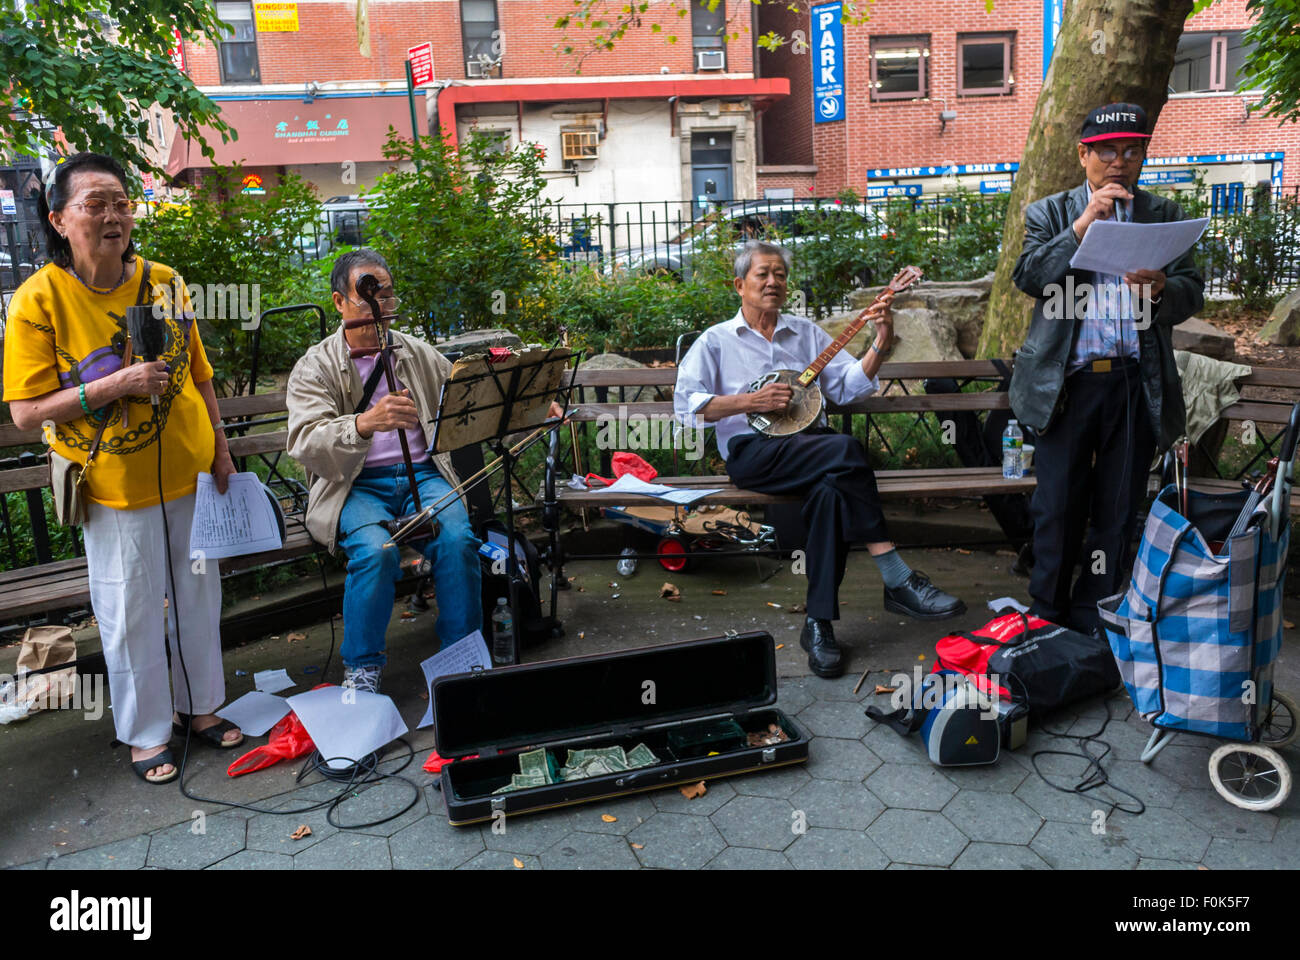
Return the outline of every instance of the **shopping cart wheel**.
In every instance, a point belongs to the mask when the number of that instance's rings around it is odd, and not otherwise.
[[[1285,760],[1273,748],[1257,743],[1239,743],[1220,746],[1210,755],[1208,767],[1212,784],[1217,792],[1230,803],[1240,808],[1255,811],[1266,811],[1280,806],[1287,798],[1291,789],[1291,773]]]
[[[670,554],[674,555],[660,557],[659,562],[666,571],[677,573],[684,572],[689,564],[688,554],[690,549],[684,540],[674,537],[664,537],[659,540],[656,552],[660,554]]]
[[[1273,691],[1269,709],[1260,724],[1259,742],[1278,749],[1288,746],[1296,740],[1300,727],[1297,722],[1300,713],[1295,702],[1290,697],[1275,690]]]

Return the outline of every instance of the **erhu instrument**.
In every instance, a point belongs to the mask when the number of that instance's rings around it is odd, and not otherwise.
[[[758,433],[773,437],[787,436],[801,432],[818,421],[825,406],[825,400],[815,381],[829,361],[855,337],[882,305],[886,305],[921,279],[922,272],[917,266],[908,266],[900,270],[870,305],[848,324],[840,335],[828,345],[803,372],[782,368],[770,372],[750,383],[750,392],[756,392],[771,383],[783,383],[793,388],[793,398],[785,410],[747,414],[749,426]]]
[[[392,342],[383,323],[395,319],[394,315],[384,316],[376,295],[380,286],[378,279],[372,274],[366,273],[359,278],[356,285],[357,294],[371,309],[372,319],[362,318],[344,321],[345,329],[373,325],[376,347],[349,347],[350,358],[355,359],[378,354],[378,362],[382,367],[389,394],[396,395],[397,388],[391,360],[392,351],[398,348]],[[383,522],[390,534],[401,528],[411,527],[408,536],[412,539],[435,539],[439,531],[437,522],[425,515],[422,522],[411,523],[412,517],[423,514],[419,491],[405,429],[397,429],[404,464],[415,507],[415,514]]]

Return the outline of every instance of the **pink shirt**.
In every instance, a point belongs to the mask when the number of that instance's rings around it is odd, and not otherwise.
[[[365,461],[365,467],[379,467],[403,463],[402,453],[397,430],[386,431],[377,431],[372,435],[371,442]],[[413,463],[428,462],[430,458],[423,429],[419,426],[405,431]],[[372,373],[379,358],[377,354],[366,357],[356,358],[354,362],[363,385]],[[381,375],[368,408],[370,409],[389,393],[386,377]],[[399,391],[404,387],[400,380],[394,380]]]

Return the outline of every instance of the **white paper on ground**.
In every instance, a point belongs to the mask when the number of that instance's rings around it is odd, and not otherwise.
[[[476,669],[491,669],[491,660],[486,643],[480,631],[477,630],[435,654],[421,663],[429,696],[429,702],[424,716],[416,727],[420,730],[433,724],[433,701],[432,684],[440,676],[469,672]]]
[[[230,721],[240,728],[244,734],[252,736],[261,736],[268,732],[275,724],[290,712],[290,708],[285,698],[258,691],[252,691],[215,712],[217,716]]]
[[[1097,220],[1090,224],[1078,249],[1071,258],[1070,266],[1075,269],[1096,271],[1120,276],[1140,269],[1159,270],[1178,259],[1198,241],[1208,223],[1207,217],[1163,223],[1140,223]]]
[[[284,668],[256,671],[254,677],[255,689],[263,693],[273,694],[296,685],[294,681],[290,678]]]
[[[992,600],[988,601],[987,606],[992,612],[997,613],[1009,608],[1021,613],[1027,613],[1030,608],[1009,596],[1005,596]]]
[[[226,495],[219,494],[211,473],[198,473],[195,506],[190,536],[190,551],[202,550],[207,559],[218,559],[279,549],[282,545],[277,509],[262,482],[253,472],[231,474]]]
[[[648,483],[630,474],[625,474],[608,487],[591,488],[590,492],[597,494],[607,493],[638,494],[649,496],[667,502],[679,505],[687,505],[718,491],[722,488],[702,489],[689,489],[672,487],[667,485]]]
[[[291,697],[286,701],[302,723],[321,755],[332,769],[344,769],[409,731],[389,696],[331,685]]]

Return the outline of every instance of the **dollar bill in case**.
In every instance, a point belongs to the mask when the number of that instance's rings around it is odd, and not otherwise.
[[[777,697],[775,643],[767,632],[751,632],[440,677],[433,684],[433,710],[438,754],[457,761],[443,767],[440,785],[450,823],[458,825],[489,821],[500,811],[509,816],[778,767],[807,761],[809,739],[793,719],[773,707]],[[600,773],[601,764],[589,765],[582,776],[543,783],[544,775],[521,774],[521,754],[532,754],[523,766],[540,771],[543,756],[561,772],[600,753],[636,759],[640,766]],[[788,740],[750,747],[748,734],[761,731],[766,734],[773,723],[787,734]]]

